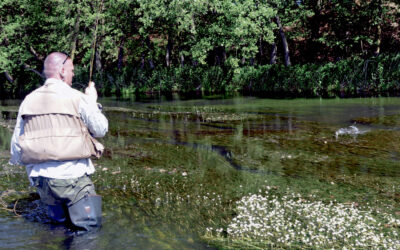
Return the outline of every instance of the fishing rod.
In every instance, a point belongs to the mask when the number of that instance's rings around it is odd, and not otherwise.
[[[103,5],[103,1],[105,0],[102,0],[97,15],[95,23],[94,37],[92,45],[92,53],[90,63],[89,81],[90,83],[91,81],[93,72],[93,68],[95,53],[97,40],[97,36],[98,24],[100,14],[102,11]]]

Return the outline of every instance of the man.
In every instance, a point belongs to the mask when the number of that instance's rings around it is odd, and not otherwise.
[[[44,73],[46,80],[43,86],[35,90],[25,98],[20,107],[15,128],[11,142],[11,155],[10,164],[20,164],[26,166],[28,176],[32,185],[36,187],[43,202],[48,205],[49,216],[56,222],[70,222],[79,230],[91,230],[101,225],[101,197],[96,195],[93,184],[89,177],[95,170],[90,156],[94,155],[99,157],[105,148],[91,136],[100,137],[105,135],[108,130],[108,121],[98,108],[97,102],[97,92],[93,82],[90,82],[84,94],[71,87],[74,74],[74,67],[72,61],[66,53],[54,52],[47,56],[44,62]]]

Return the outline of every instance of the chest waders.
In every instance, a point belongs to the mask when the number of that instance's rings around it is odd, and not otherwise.
[[[53,221],[59,223],[64,223],[66,220],[66,214],[64,206],[60,205],[48,205],[48,214]]]
[[[101,196],[97,195],[87,195],[73,205],[66,207],[60,204],[56,205],[48,205],[48,209],[49,215],[54,222],[61,223],[65,223],[68,213],[71,223],[80,230],[88,231],[92,231],[101,227],[101,216],[102,212],[101,205],[102,201]]]
[[[72,224],[73,228],[79,231],[91,231],[101,226],[101,221],[102,207],[101,209],[102,200],[101,196],[97,195],[94,189],[94,186],[88,175],[85,175],[81,177],[70,179],[54,179],[43,177],[33,177],[32,180],[41,198],[42,202],[48,206],[48,214],[53,222],[60,223]]]
[[[74,204],[68,207],[69,216],[72,223],[74,225],[87,231],[91,231],[97,229],[101,227],[101,220],[102,210],[101,208],[102,200],[101,196],[97,195],[88,195],[83,198]]]

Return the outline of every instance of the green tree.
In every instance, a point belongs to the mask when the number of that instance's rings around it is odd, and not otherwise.
[[[25,91],[40,81],[40,77],[43,58],[48,51],[57,50],[66,50],[68,46],[67,38],[59,35],[66,31],[69,24],[70,19],[65,17],[68,5],[62,1],[54,1],[50,2],[44,1],[35,1],[23,0],[19,1],[9,0],[5,0],[0,3],[0,31],[0,40],[3,44],[0,48],[0,72],[4,72],[17,81],[12,81],[17,92]],[[24,76],[24,83],[18,81]]]

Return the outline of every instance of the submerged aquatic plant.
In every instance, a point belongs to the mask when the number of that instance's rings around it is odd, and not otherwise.
[[[314,247],[340,247],[371,248],[397,249],[400,244],[400,239],[398,234],[399,220],[388,214],[379,213],[369,208],[359,209],[355,203],[351,204],[340,203],[333,201],[327,204],[320,201],[314,201],[302,197],[298,194],[292,193],[279,197],[275,194],[271,187],[266,187],[265,193],[253,194],[244,197],[236,203],[236,214],[225,230],[221,228],[207,228],[206,238],[217,241],[222,239],[225,243],[245,246],[249,244],[263,246],[270,246],[293,247],[297,246]],[[226,239],[223,234],[227,234]]]

